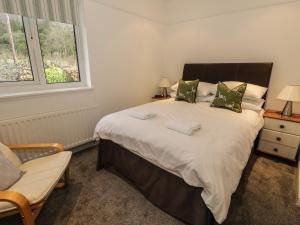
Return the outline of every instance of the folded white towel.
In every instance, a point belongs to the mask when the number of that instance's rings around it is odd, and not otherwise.
[[[130,116],[137,119],[144,120],[146,120],[154,117],[157,116],[153,113],[141,110],[133,110],[130,112]]]
[[[173,121],[169,121],[166,125],[167,128],[175,131],[181,133],[191,136],[192,135],[194,131],[201,129],[201,124],[198,122],[183,121],[177,120],[171,120]]]

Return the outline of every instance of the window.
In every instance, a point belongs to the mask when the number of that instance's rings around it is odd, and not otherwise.
[[[84,87],[87,87],[87,79],[84,75],[84,70],[85,66],[82,54],[83,52],[79,27],[67,24],[38,19],[36,20],[20,16],[0,13],[0,96],[13,93],[49,90]]]
[[[75,34],[73,25],[59,23],[42,20],[37,21],[38,26],[38,30],[42,55],[43,59],[44,69],[46,80],[48,84],[58,83],[75,82],[80,82],[80,78],[77,59],[77,52],[76,47]]]
[[[0,82],[6,82],[29,81],[33,81],[34,79],[32,71],[26,39],[23,23],[22,17],[20,16],[4,14],[0,14]]]

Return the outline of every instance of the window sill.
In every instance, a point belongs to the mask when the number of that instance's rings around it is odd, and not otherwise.
[[[88,87],[84,86],[86,87],[81,87],[63,88],[57,89],[43,90],[27,92],[14,93],[10,94],[0,94],[0,100],[3,100],[15,98],[29,97],[33,96],[44,95],[55,94],[68,92],[85,91],[93,90],[93,87]]]

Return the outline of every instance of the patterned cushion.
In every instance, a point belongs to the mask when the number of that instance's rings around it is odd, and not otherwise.
[[[242,112],[242,108],[241,106],[243,97],[245,93],[247,86],[246,82],[232,89],[229,89],[224,83],[220,82],[219,81],[216,96],[214,100],[211,105],[211,107],[215,107],[224,108],[231,110],[235,112],[240,113]]]
[[[39,149],[35,148],[29,149],[27,148],[23,150],[21,149],[19,149],[13,152],[19,157],[20,161],[21,159],[22,164],[28,161],[35,159],[40,158],[51,155],[56,154],[56,150],[52,148],[41,148]]]
[[[199,80],[191,81],[186,81],[180,80],[179,83],[176,98],[175,100],[180,101],[185,101],[191,103],[195,103],[195,101],[197,94],[197,89],[199,82]]]

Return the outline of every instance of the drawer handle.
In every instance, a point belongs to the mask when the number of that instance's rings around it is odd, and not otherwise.
[[[277,141],[281,141],[282,139],[279,137],[276,138]]]
[[[283,129],[286,127],[284,125],[280,125],[280,128]]]
[[[278,152],[278,149],[276,148],[273,149],[274,152]]]

